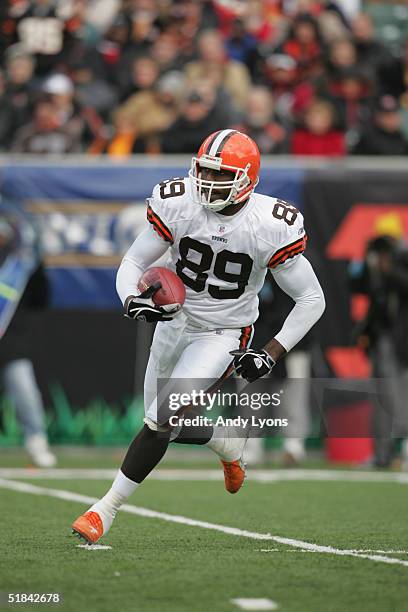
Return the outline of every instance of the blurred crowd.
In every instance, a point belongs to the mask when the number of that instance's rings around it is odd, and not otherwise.
[[[240,129],[254,138],[263,154],[281,154],[343,156],[348,154],[371,155],[403,155],[408,153],[408,42],[391,50],[377,38],[370,14],[362,12],[359,0],[4,0],[0,5],[0,151],[37,154],[89,153],[121,157],[135,153],[188,153],[196,151],[203,138],[212,131],[228,127]]]

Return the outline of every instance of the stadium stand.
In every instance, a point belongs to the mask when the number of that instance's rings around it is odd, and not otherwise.
[[[42,154],[88,153],[123,157],[133,153],[193,152],[207,130],[239,126],[257,140],[262,151],[274,154],[339,155],[353,153],[375,117],[384,95],[394,98],[388,104],[399,117],[397,148],[388,147],[384,154],[402,153],[407,132],[407,54],[408,7],[393,3],[320,0],[61,0],[9,0],[0,6],[0,151]],[[308,137],[307,125],[316,108],[329,117],[326,137]],[[299,143],[301,133],[306,134],[307,146]],[[386,132],[387,121],[378,128]]]

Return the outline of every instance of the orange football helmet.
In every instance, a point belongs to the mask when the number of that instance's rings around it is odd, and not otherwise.
[[[210,134],[203,142],[196,157],[192,158],[192,164],[189,174],[194,198],[198,203],[212,211],[219,211],[229,205],[241,202],[247,199],[255,188],[259,181],[260,159],[260,152],[255,142],[248,135],[232,129],[226,129]],[[206,180],[201,177],[201,168],[207,168],[218,171],[225,170],[233,172],[235,177],[231,180],[222,182]],[[225,192],[225,198],[211,201],[214,187],[218,195],[220,191]]]

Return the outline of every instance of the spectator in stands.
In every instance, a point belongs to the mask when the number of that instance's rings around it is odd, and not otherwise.
[[[213,0],[213,4],[218,24],[219,29],[223,36],[228,36],[231,32],[232,27],[235,20],[244,18],[247,2],[225,2],[225,0]]]
[[[276,44],[283,32],[284,20],[282,13],[282,3],[279,3],[261,0],[250,0],[247,2],[243,2],[244,7],[243,18],[245,25],[246,31],[256,38],[258,44]]]
[[[357,63],[357,52],[353,41],[347,38],[343,38],[332,43],[329,48],[328,72],[331,78],[335,78],[346,69],[355,67]]]
[[[284,3],[283,10],[284,14],[292,20],[300,15],[306,14],[315,17],[322,13],[322,0],[296,0],[293,2]]]
[[[155,23],[158,16],[158,6],[156,0],[131,0],[127,5],[125,12],[130,21],[130,30],[129,45],[140,52],[147,53],[154,38],[155,34]]]
[[[217,27],[217,23],[214,19],[211,3],[206,2],[204,6],[202,1],[190,0],[177,0],[179,1],[169,3],[169,19],[164,25],[164,29],[169,33],[176,38],[181,61],[185,64],[185,61],[190,60],[195,53],[196,41],[200,32],[203,30]]]
[[[2,71],[0,69],[0,151],[6,151],[9,147],[12,139],[13,133],[11,126],[13,126],[14,118],[14,111],[6,92],[6,84],[5,77]]]
[[[401,103],[404,108],[408,108],[408,39],[403,46],[401,56],[397,58],[394,57],[379,66],[378,73],[379,79],[380,93],[391,95],[398,99],[399,97]]]
[[[106,119],[113,109],[117,105],[118,97],[116,90],[108,81],[97,76],[92,65],[84,61],[80,61],[70,66],[70,74],[75,90],[75,99],[81,107],[93,108],[99,114]]]
[[[252,75],[255,68],[255,64],[258,56],[257,43],[255,36],[248,32],[243,21],[237,19],[232,25],[231,31],[226,43],[226,50],[229,58],[233,60],[238,61],[246,65]]]
[[[313,98],[315,88],[311,79],[302,79],[299,68],[295,60],[291,56],[278,53],[272,53],[266,50],[260,64],[260,76],[258,81],[264,85],[271,88],[273,92],[275,103],[275,110],[277,115],[286,122],[292,122],[295,116],[303,112]]]
[[[33,120],[18,130],[15,139],[12,150],[16,152],[60,154],[81,152],[89,146],[102,128],[102,122],[93,109],[81,108],[75,103],[73,82],[65,75],[55,73],[44,82],[42,90],[43,98],[36,104]]]
[[[408,143],[401,130],[401,123],[400,108],[396,99],[388,95],[384,95],[377,100],[374,110],[372,122],[363,128],[358,142],[354,148],[353,153],[359,155],[408,155]]]
[[[219,33],[215,30],[207,30],[202,33],[199,38],[197,44],[199,57],[197,61],[190,62],[186,65],[185,70],[189,83],[193,87],[200,84],[204,80],[210,80],[215,89],[222,88],[228,93],[237,109],[242,110],[244,107],[251,83],[249,72],[245,65],[234,60],[229,61],[223,41]]]
[[[370,114],[370,106],[372,102],[374,91],[374,84],[369,75],[356,67],[345,68],[329,81],[327,91],[322,91],[321,95],[325,97],[328,96],[331,102],[335,105],[339,120],[339,124],[346,130],[349,135],[351,143],[355,142],[356,135],[363,124],[369,120]]]
[[[122,83],[121,88],[121,93],[120,97],[122,101],[127,99],[129,96],[142,91],[152,91],[159,77],[160,72],[158,64],[154,59],[147,56],[142,56],[135,59],[130,68],[130,75],[127,73],[121,76]]]
[[[51,100],[57,112],[58,121],[62,129],[73,135],[78,134],[79,140],[84,151],[89,146],[98,135],[99,131],[103,128],[103,123],[94,107],[81,107],[75,99],[75,89],[72,80],[64,74],[53,74],[43,84],[43,91]]]
[[[317,21],[311,16],[307,14],[301,14],[295,18],[286,41],[282,45],[280,51],[292,57],[297,63],[299,68],[304,76],[308,75],[313,73],[317,66],[321,64],[324,52],[324,47]]]
[[[176,37],[170,33],[165,31],[157,37],[151,48],[150,55],[156,61],[161,73],[174,70],[181,70],[183,67],[185,62],[179,52]]]
[[[210,12],[212,12],[212,0],[199,0],[198,2],[195,0],[176,0],[176,2],[171,2],[170,13],[173,21],[178,21],[180,29],[190,29],[195,30],[195,28],[200,28],[202,23],[206,29],[208,26],[202,21],[207,19],[209,14],[204,15],[203,6],[205,4],[209,4]],[[212,20],[211,23],[215,23]]]
[[[69,130],[69,124],[62,125],[58,116],[58,112],[51,100],[43,99],[36,103],[33,120],[20,128],[17,132],[11,150],[14,152],[36,154],[54,154],[59,155],[67,153],[77,153],[81,152],[81,141],[79,129],[73,129]]]
[[[62,18],[65,19],[65,32],[70,38],[69,44],[64,43],[64,51],[67,51],[67,58],[71,55],[75,56],[78,48],[82,46],[89,47],[96,45],[100,38],[99,32],[87,18],[87,0],[70,0],[69,2],[61,3],[61,7],[59,12]],[[66,58],[64,53],[64,60]]]
[[[257,144],[262,154],[284,153],[288,153],[288,134],[287,130],[276,118],[274,114],[274,105],[273,96],[267,88],[262,86],[258,86],[251,89],[247,101],[244,114],[244,120],[235,128],[249,135]]]
[[[375,70],[379,66],[389,62],[393,56],[383,43],[375,39],[375,32],[371,16],[367,13],[360,13],[352,20],[352,29],[354,37],[354,42],[356,46],[358,59],[359,63],[367,67],[370,67]]]
[[[342,156],[346,154],[345,136],[343,132],[336,128],[336,120],[334,107],[329,102],[318,99],[311,103],[305,113],[303,126],[295,130],[293,134],[292,141],[291,152],[296,155]]]
[[[389,94],[399,98],[403,108],[408,108],[407,80],[408,50],[401,59],[394,59],[384,44],[376,40],[370,15],[347,13],[352,20],[351,27],[339,3],[316,0],[298,0],[289,2],[253,0],[230,2],[222,0],[82,0],[17,0],[8,5],[0,2],[0,51],[12,47],[0,60],[0,66],[7,74],[7,91],[2,95],[0,113],[0,147],[5,148],[19,128],[28,123],[38,83],[57,72],[70,75],[75,83],[77,101],[89,129],[82,134],[82,150],[99,150],[102,143],[111,142],[107,133],[101,134],[102,121],[114,116],[116,131],[119,123],[128,124],[122,113],[116,114],[117,106],[143,90],[156,95],[155,87],[160,76],[174,70],[184,70],[192,90],[208,81],[216,93],[215,109],[223,107],[228,125],[241,122],[251,86],[262,85],[273,89],[275,115],[286,123],[295,124],[314,97],[327,98],[335,105],[339,120],[346,127],[349,146],[354,146],[359,131],[369,118],[369,106],[374,95]],[[136,149],[151,150],[151,144],[145,146],[139,136],[134,142]],[[329,61],[324,62],[326,45],[330,46]],[[10,122],[10,104],[15,110]],[[19,48],[19,58],[13,56]]]
[[[99,43],[97,49],[107,78],[110,82],[121,85],[119,79],[121,75],[120,66],[127,54],[129,45],[130,29],[131,26],[129,18],[123,13],[119,13]],[[128,67],[128,62],[125,63]]]
[[[245,27],[245,31],[251,36],[255,38],[258,44],[270,43],[275,41],[277,35],[279,22],[282,16],[281,3],[259,0],[249,0],[237,2],[225,2],[225,0],[213,0],[213,4],[218,21],[218,26],[220,31],[224,37],[228,38],[234,30],[234,25],[237,20],[242,22]]]
[[[185,77],[181,72],[173,71],[162,76],[154,90],[150,91],[142,91],[129,98],[114,114],[115,132],[113,137],[106,147],[106,152],[113,156],[123,156],[141,152],[152,153],[160,153],[160,135],[177,119],[181,100],[185,89]]]
[[[317,13],[317,21],[323,39],[326,44],[331,44],[337,41],[349,37],[350,33],[350,27],[347,18],[343,12],[342,8],[339,3],[329,2],[325,5],[324,9]]]
[[[83,45],[77,32],[82,26],[80,19],[72,19],[74,3],[55,2],[55,0],[27,0],[17,3],[10,3],[7,19],[6,36],[9,44],[20,42],[25,48],[27,52],[35,56],[37,74],[46,75],[53,70],[57,70],[66,56],[72,53],[75,47]]]
[[[18,119],[20,123],[26,120],[29,116],[29,108],[34,96],[36,84],[35,81],[35,61],[32,55],[28,54],[23,46],[17,44],[10,47],[7,51],[5,58],[5,64],[7,80],[7,93],[12,104],[15,110],[19,115]]]
[[[12,114],[9,120],[7,133],[4,136],[7,142],[19,127],[30,120],[32,112],[33,102],[35,95],[34,70],[35,64],[33,57],[27,53],[20,43],[9,47],[5,56],[6,78],[6,89],[3,103],[8,107],[12,107]]]
[[[215,92],[208,83],[206,84],[196,85],[196,87],[188,92],[181,108],[180,116],[163,135],[162,140],[162,153],[189,153],[197,151],[201,143],[209,133],[229,126],[228,125],[224,110],[217,102]]]
[[[87,20],[99,33],[101,35],[108,30],[120,9],[121,4],[121,0],[87,0],[86,13]]]
[[[99,138],[95,140],[91,148],[91,153],[97,155],[105,153],[114,158],[122,158],[132,155],[135,151],[135,146],[138,136],[134,128],[133,123],[131,118],[117,110],[114,114],[113,119],[113,125],[112,129],[106,129],[106,131],[101,133]]]

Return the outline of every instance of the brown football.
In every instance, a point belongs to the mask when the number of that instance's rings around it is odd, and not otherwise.
[[[153,295],[152,299],[155,305],[160,306],[177,303],[183,306],[185,299],[186,291],[183,283],[179,277],[172,271],[164,267],[151,267],[144,272],[138,283],[138,290],[142,293],[149,287],[158,282],[161,282],[161,288]]]

